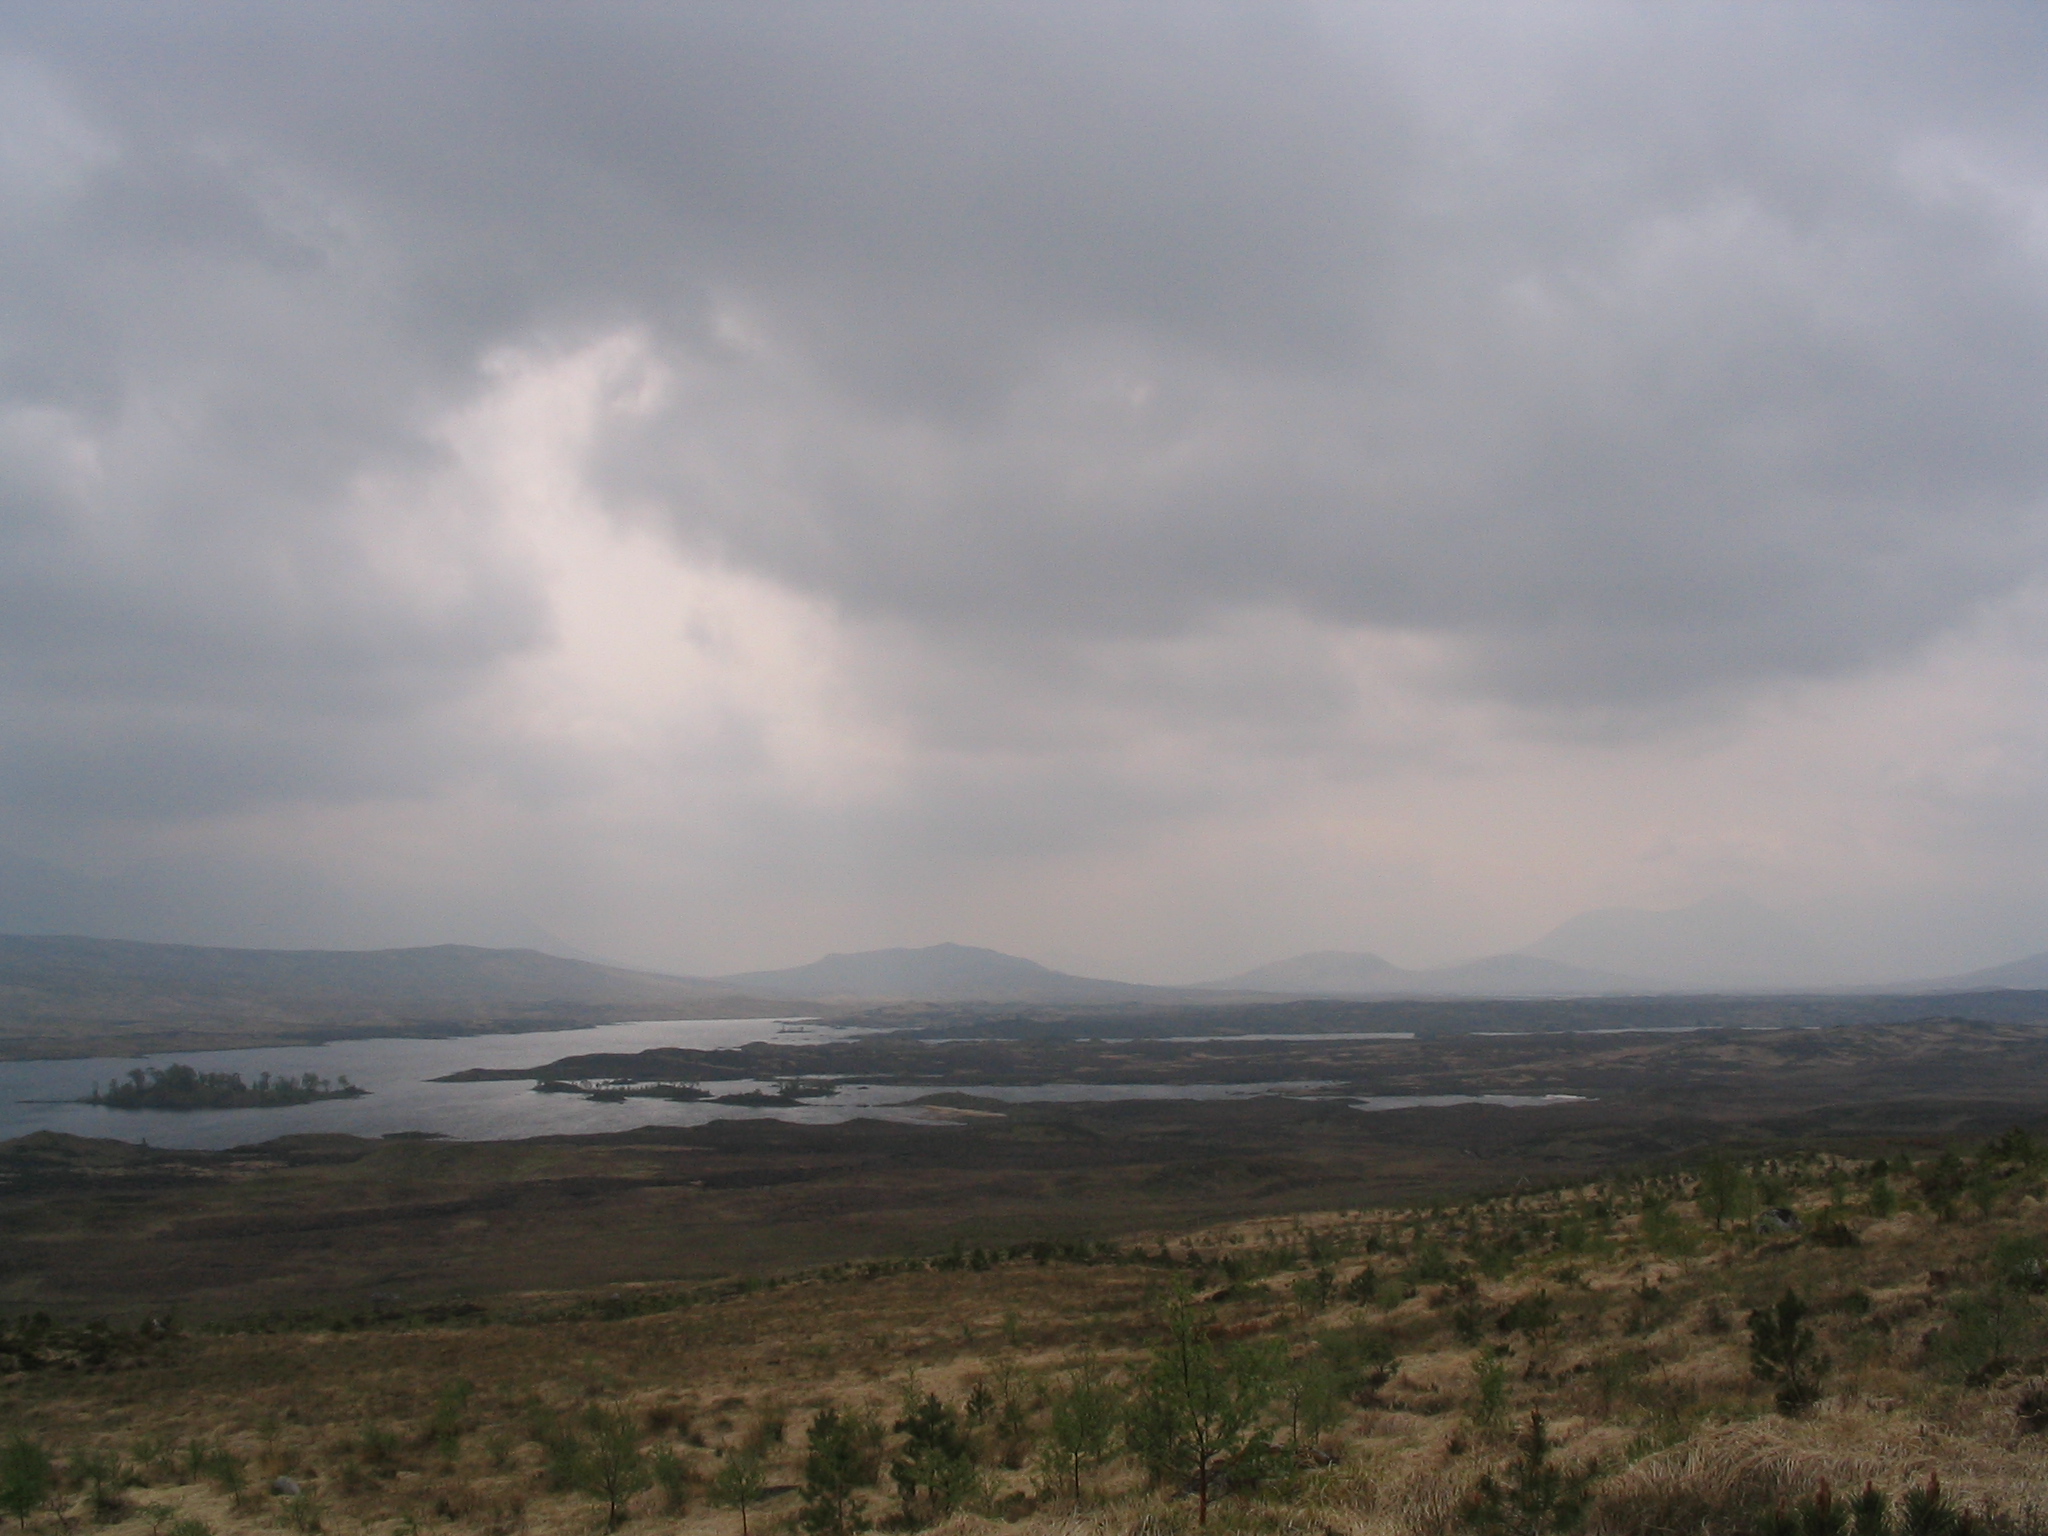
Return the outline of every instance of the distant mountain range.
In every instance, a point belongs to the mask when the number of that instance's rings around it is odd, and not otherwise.
[[[1199,986],[1163,987],[1072,975],[990,949],[954,944],[833,954],[803,966],[706,978],[671,975],[517,949],[449,945],[375,951],[231,949],[71,937],[0,936],[0,1055],[134,1054],[325,1038],[358,1033],[453,1034],[655,1018],[771,1017],[897,1003],[1081,1006],[1220,1004],[1256,995],[1314,998],[1563,998],[1663,994],[1715,989],[1527,953],[1495,955],[1453,966],[1409,970],[1373,954],[1329,951],[1302,955]],[[1959,975],[1880,987],[1828,988],[1835,993],[1906,995],[2048,988],[2048,953]],[[1622,933],[1659,942],[1675,929],[1630,920],[1565,926],[1579,936]],[[1738,930],[1749,918],[1723,911],[1710,919]]]
[[[1959,992],[1993,989],[2036,990],[2048,989],[2048,951],[2018,960],[1951,976],[1886,988],[1862,988],[1858,991],[1884,991],[1908,993],[1933,992]]]
[[[1611,907],[1571,918],[1522,952],[1573,966],[1655,979],[1664,987],[1712,990],[1808,986],[1840,980],[1855,968],[1796,924],[1747,897],[1732,894],[1709,898],[1671,911]]]
[[[1407,969],[1372,954],[1327,951],[1296,956],[1207,984],[1217,991],[1246,991],[1329,997],[1413,996],[1521,997],[1611,995],[1664,991],[1670,988],[1645,979],[1569,965],[1529,954],[1502,954],[1442,968]]]
[[[742,973],[714,978],[721,985],[761,996],[815,999],[836,1004],[894,1001],[1071,1004],[1189,1001],[1203,996],[1197,989],[1162,987],[1082,977],[1053,970],[1034,961],[979,947],[943,943],[921,948],[896,948],[854,953],[834,953],[809,964],[786,969]]]

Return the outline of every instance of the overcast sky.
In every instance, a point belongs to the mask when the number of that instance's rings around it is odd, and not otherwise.
[[[536,939],[697,973],[796,963],[828,950],[959,940],[1130,979],[1195,980],[1308,949],[1364,949],[1415,965],[1523,946],[1583,910],[1752,897],[1865,973],[1953,970],[2048,948],[2048,16],[2040,5],[1078,4],[95,4],[0,7],[0,925],[203,942],[339,946]]]

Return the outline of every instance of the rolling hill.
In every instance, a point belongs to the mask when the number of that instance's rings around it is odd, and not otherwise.
[[[258,950],[159,944],[65,936],[0,936],[0,1050],[10,1055],[68,1055],[90,1050],[200,1049],[369,1031],[454,1032],[655,1017],[770,1017],[790,1010],[790,1000],[771,1001],[716,983],[567,959],[534,951],[450,945],[374,951]]]

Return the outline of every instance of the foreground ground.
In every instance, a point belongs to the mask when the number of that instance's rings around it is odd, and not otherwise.
[[[1545,1414],[1561,1468],[1593,1468],[1589,1530],[1764,1531],[1776,1512],[1809,1517],[1823,1480],[1846,1497],[1870,1484],[1897,1503],[1938,1474],[1944,1509],[1973,1512],[1982,1530],[2048,1531],[2048,1391],[2042,1391],[2048,1214],[2041,1203],[2044,1160],[2026,1138],[2006,1137],[1959,1160],[1921,1147],[1878,1157],[1791,1153],[1413,1210],[1346,1209],[1129,1237],[1115,1248],[1079,1243],[812,1268],[763,1283],[525,1295],[437,1321],[378,1312],[313,1327],[176,1334],[23,1327],[6,1336],[18,1369],[0,1376],[0,1435],[23,1434],[54,1455],[60,1483],[28,1524],[128,1536],[301,1530],[580,1533],[603,1528],[605,1508],[588,1468],[606,1426],[626,1426],[630,1465],[662,1470],[667,1484],[627,1489],[625,1527],[729,1536],[740,1516],[708,1502],[707,1487],[729,1460],[758,1450],[768,1486],[747,1518],[753,1531],[793,1525],[810,1461],[807,1433],[827,1407],[875,1427],[854,1497],[868,1519],[901,1519],[888,1465],[906,1453],[905,1413],[928,1393],[966,1431],[972,1468],[946,1509],[922,1502],[917,1517],[962,1532],[1009,1521],[1019,1532],[1185,1530],[1198,1516],[1177,1475],[1153,1487],[1123,1438],[1105,1439],[1074,1480],[1046,1455],[1078,1379],[1100,1379],[1119,1404],[1139,1397],[1178,1294],[1221,1362],[1265,1351],[1257,1429],[1280,1453],[1216,1500],[1219,1528],[1369,1535],[1458,1529],[1481,1474],[1503,1472],[1530,1409]],[[1754,1371],[1748,1318],[1790,1290],[1809,1311],[1816,1400],[1787,1417]],[[1758,1201],[1797,1210],[1800,1231],[1755,1228]]]

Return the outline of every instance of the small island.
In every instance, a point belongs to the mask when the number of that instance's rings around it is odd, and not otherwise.
[[[777,1079],[775,1090],[771,1093],[757,1090],[718,1096],[717,1102],[721,1104],[766,1107],[788,1106],[800,1103],[807,1099],[831,1096],[838,1091],[835,1083],[828,1081],[809,1081],[799,1078]]]
[[[263,1074],[251,1085],[238,1073],[202,1072],[181,1063],[164,1068],[131,1069],[125,1080],[112,1079],[103,1090],[96,1082],[91,1093],[79,1102],[119,1109],[157,1109],[184,1110],[266,1108],[299,1105],[327,1099],[359,1098],[368,1091],[352,1084],[345,1074],[333,1083],[310,1071],[298,1077]]]
[[[631,1098],[662,1099],[687,1102],[710,1098],[708,1091],[693,1083],[657,1082],[636,1084],[622,1081],[597,1082],[546,1077],[535,1084],[534,1091],[540,1093],[577,1094],[593,1102],[622,1103]],[[458,1078],[439,1079],[445,1081],[461,1080]]]

